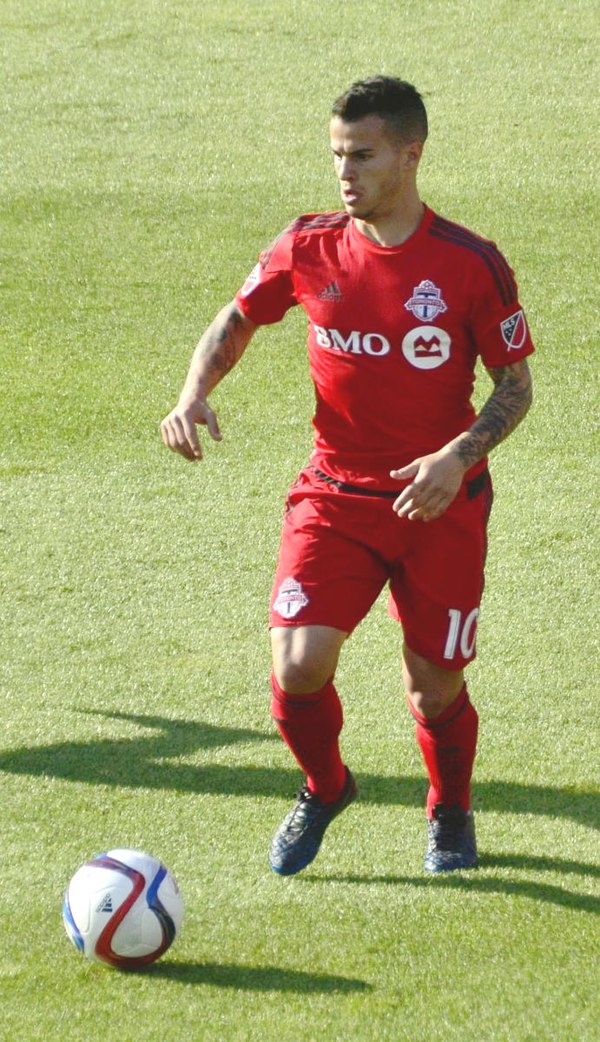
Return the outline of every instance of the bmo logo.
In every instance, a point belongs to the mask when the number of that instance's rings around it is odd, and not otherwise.
[[[446,331],[438,327],[427,325],[423,325],[411,330],[404,338],[402,342],[402,352],[410,364],[419,369],[428,370],[437,368],[446,362],[450,356],[451,338]]]
[[[391,346],[386,337],[378,333],[363,333],[356,329],[345,335],[336,329],[328,329],[313,323],[313,327],[317,344],[321,347],[336,351],[340,351],[346,354],[358,355],[383,356],[390,352]]]
[[[437,368],[446,362],[450,356],[451,338],[445,330],[431,325],[423,325],[411,330],[404,338],[401,347],[404,356],[411,365],[422,370],[429,370]],[[382,333],[364,333],[358,330],[353,330],[348,333],[343,333],[336,329],[323,327],[313,323],[314,336],[317,344],[323,348],[349,355],[365,355],[375,357],[385,357],[392,351],[392,344]]]

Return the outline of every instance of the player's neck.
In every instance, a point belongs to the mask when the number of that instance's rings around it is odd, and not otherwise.
[[[389,214],[370,220],[355,219],[356,226],[361,233],[379,245],[386,247],[392,247],[399,246],[410,238],[420,225],[426,209],[417,194],[415,197]]]

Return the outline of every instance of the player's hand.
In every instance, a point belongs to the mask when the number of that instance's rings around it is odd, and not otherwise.
[[[203,400],[187,406],[177,405],[163,420],[160,428],[164,444],[173,451],[180,454],[190,461],[196,461],[202,459],[202,451],[196,425],[205,425],[211,437],[219,442],[222,438],[215,412],[210,407],[207,402]]]
[[[413,520],[431,521],[441,516],[454,499],[460,488],[464,477],[465,467],[455,452],[444,448],[438,452],[418,458],[405,467],[389,472],[393,478],[404,481],[413,478],[393,503],[393,509],[399,516]]]

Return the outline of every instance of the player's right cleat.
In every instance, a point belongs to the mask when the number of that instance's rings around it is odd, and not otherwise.
[[[473,815],[471,811],[466,812],[459,806],[446,807],[442,804],[436,804],[433,809],[433,816],[428,822],[428,844],[424,861],[425,870],[431,873],[439,873],[477,867],[478,861]]]
[[[292,875],[298,873],[314,860],[317,854],[325,831],[331,821],[349,805],[357,797],[357,786],[351,773],[346,767],[346,781],[340,797],[332,803],[324,803],[305,786],[299,791],[296,804],[286,817],[275,834],[271,845],[269,858],[271,869],[281,875]]]

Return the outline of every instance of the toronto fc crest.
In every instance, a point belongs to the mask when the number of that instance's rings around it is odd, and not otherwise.
[[[430,322],[448,309],[441,295],[441,290],[437,288],[431,280],[423,280],[413,290],[413,296],[405,303],[404,307],[423,322]]]
[[[284,580],[280,587],[273,606],[274,610],[283,618],[288,619],[295,617],[309,602],[303,590],[301,583],[291,577]]]

